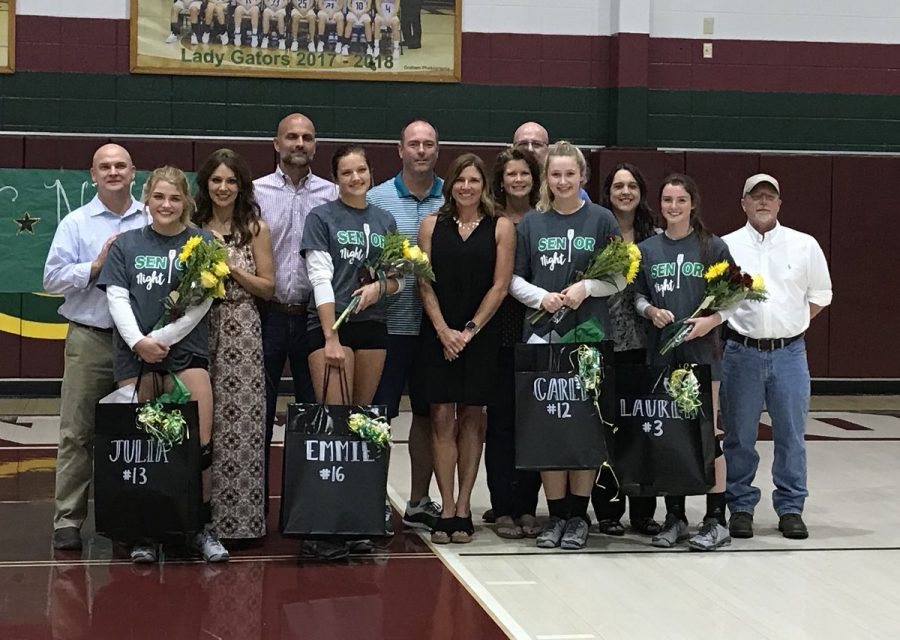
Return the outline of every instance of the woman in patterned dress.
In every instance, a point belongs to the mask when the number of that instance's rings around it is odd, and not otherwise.
[[[226,297],[211,308],[209,324],[210,371],[213,385],[214,426],[212,515],[214,526],[220,537],[232,540],[261,538],[266,534],[264,477],[265,411],[264,398],[260,391],[264,386],[263,354],[260,321],[255,299],[271,300],[274,290],[274,269],[269,228],[262,219],[253,192],[251,172],[245,160],[231,149],[219,149],[210,155],[198,172],[195,223],[221,237],[228,249],[231,276],[226,282]]]

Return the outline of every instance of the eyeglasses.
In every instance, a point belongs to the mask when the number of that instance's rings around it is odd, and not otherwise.
[[[548,146],[548,143],[538,140],[530,140],[526,139],[524,140],[520,140],[515,142],[514,146],[521,148],[528,148],[533,150],[537,150],[545,148]]]

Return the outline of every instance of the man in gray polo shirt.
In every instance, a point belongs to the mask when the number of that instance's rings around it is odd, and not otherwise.
[[[411,464],[411,489],[403,520],[407,526],[432,530],[442,509],[427,496],[433,471],[431,451],[431,431],[428,404],[421,399],[420,380],[414,371],[414,357],[418,349],[422,309],[414,279],[409,277],[403,289],[392,301],[387,310],[388,346],[384,370],[373,403],[387,405],[390,419],[399,414],[399,403],[404,387],[408,386],[413,415],[409,438],[409,449]],[[439,150],[438,132],[425,120],[413,120],[402,129],[399,146],[402,169],[400,173],[369,191],[366,197],[370,202],[390,212],[395,218],[399,232],[407,236],[414,246],[422,219],[434,212],[443,204],[443,180],[433,173]]]

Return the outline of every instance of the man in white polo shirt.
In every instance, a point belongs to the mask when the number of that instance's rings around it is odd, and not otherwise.
[[[415,355],[418,349],[422,309],[414,279],[409,276],[404,287],[392,300],[387,309],[388,348],[384,369],[373,403],[387,405],[389,418],[398,416],[400,396],[407,385],[413,415],[409,438],[409,449],[411,465],[411,492],[402,521],[408,526],[432,530],[440,514],[440,507],[427,496],[433,470],[431,451],[431,431],[428,405],[420,396],[420,378],[414,371]],[[401,172],[368,192],[366,199],[394,215],[399,231],[415,244],[421,220],[436,211],[443,203],[443,180],[434,173],[439,151],[438,132],[425,120],[413,120],[401,130],[399,153],[402,163]]]
[[[720,396],[725,434],[724,449],[727,465],[726,496],[731,514],[730,531],[734,538],[753,537],[753,513],[762,493],[753,484],[759,461],[756,445],[759,420],[764,405],[771,418],[774,443],[773,481],[775,485],[773,504],[779,519],[779,529],[785,538],[806,539],[809,533],[801,515],[808,492],[806,483],[807,469],[804,436],[810,397],[810,383],[804,334],[811,320],[833,300],[828,266],[821,248],[812,236],[780,225],[777,219],[782,202],[778,180],[768,174],[755,174],[745,181],[741,203],[748,220],[744,227],[724,237],[733,258],[745,272],[762,275],[769,295],[766,302],[745,302],[739,305],[725,327],[726,340]]]

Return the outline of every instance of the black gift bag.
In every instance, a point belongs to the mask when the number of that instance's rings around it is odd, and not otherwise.
[[[351,431],[347,425],[350,414],[363,413],[371,417],[386,416],[386,406],[290,404],[288,408],[284,447],[280,520],[281,533],[287,535],[318,535],[337,534],[380,536],[385,534],[385,503],[390,449],[380,450]]]
[[[516,379],[516,468],[522,470],[559,470],[598,469],[608,458],[604,420],[611,422],[614,415],[613,368],[605,365],[599,403],[602,419],[579,379],[576,354],[579,344],[517,344],[515,353]],[[612,350],[610,341],[587,344],[600,350],[604,363],[610,362]]]
[[[617,403],[614,463],[621,489],[628,495],[636,496],[679,495],[699,495],[707,493],[715,484],[715,437],[713,423],[710,369],[708,365],[696,365],[693,370],[700,384],[700,399],[703,408],[694,419],[688,419],[681,415],[665,389],[672,367],[646,365],[618,365],[616,369],[616,397]]]
[[[144,403],[97,404],[95,415],[94,470],[95,523],[97,532],[120,542],[136,542],[146,538],[161,540],[195,532],[201,528],[202,491],[201,487],[199,422],[197,401],[184,404],[163,404],[163,410],[180,410],[186,421],[188,436],[182,443],[167,450],[156,440],[136,427],[138,411]]]

